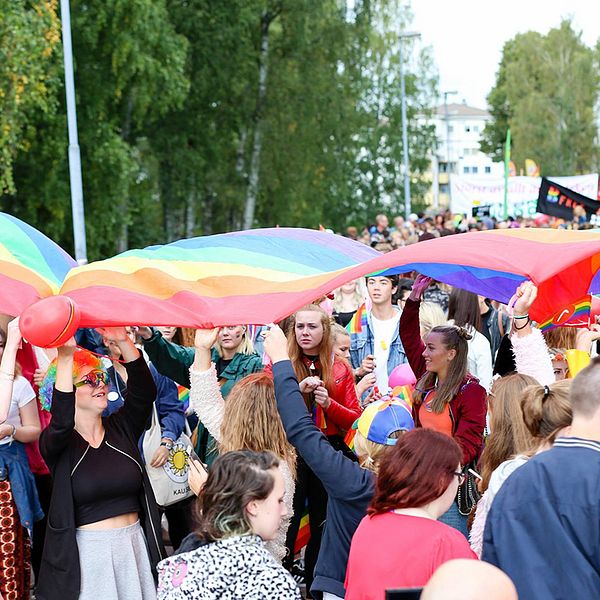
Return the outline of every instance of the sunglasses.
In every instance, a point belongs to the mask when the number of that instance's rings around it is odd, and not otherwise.
[[[85,375],[81,381],[74,383],[75,388],[81,387],[85,385],[89,385],[93,388],[97,388],[101,385],[107,385],[109,381],[109,376],[107,372],[102,370],[94,370]]]

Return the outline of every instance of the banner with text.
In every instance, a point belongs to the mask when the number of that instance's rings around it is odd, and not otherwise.
[[[595,199],[579,193],[546,178],[542,178],[537,204],[536,210],[541,213],[569,220],[573,219],[573,210],[575,206],[580,206],[584,208],[587,214],[588,220],[600,209],[600,202]]]
[[[451,196],[450,208],[455,213],[464,213],[471,217],[473,208],[484,205],[490,205],[490,215],[501,219],[503,214],[504,178],[484,177],[473,176],[469,177],[452,174],[450,178]],[[535,215],[542,178],[519,176],[508,178],[508,212],[512,217],[523,216],[527,217]],[[567,177],[552,177],[551,180],[582,195],[592,199],[598,197],[598,173]]]

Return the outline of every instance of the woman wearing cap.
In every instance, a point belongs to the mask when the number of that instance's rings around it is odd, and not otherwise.
[[[359,420],[354,440],[355,449],[359,459],[359,464],[333,448],[308,414],[289,355],[287,339],[279,327],[272,327],[265,337],[265,349],[271,360],[278,408],[288,438],[311,470],[321,481],[328,495],[326,518],[321,546],[314,572],[314,581],[310,591],[321,594],[324,600],[335,600],[345,596],[344,584],[350,541],[372,498],[376,474],[381,458],[402,432],[415,426],[405,404],[400,402],[374,403],[367,408]],[[318,380],[306,382],[306,389],[312,389],[321,384]]]
[[[381,460],[374,496],[368,510],[368,514],[361,522],[353,537],[349,555],[346,579],[346,600],[372,600],[384,598],[386,589],[424,586],[439,565],[449,560],[457,558],[476,558],[464,536],[447,525],[436,520],[448,510],[453,502],[459,485],[464,477],[461,466],[462,452],[456,443],[446,435],[428,429],[418,429],[403,435]]]
[[[56,361],[49,369],[40,392],[43,401],[51,404],[52,421],[40,436],[40,450],[54,478],[46,536],[36,597],[41,600],[119,600],[123,598],[154,599],[157,594],[151,569],[166,555],[162,544],[159,511],[136,443],[149,422],[157,388],[145,361],[123,328],[101,328],[100,333],[119,346],[128,376],[127,399],[122,409],[106,418],[101,416],[107,405],[108,376],[100,360],[87,351],[77,350],[73,339],[59,349]]]
[[[421,340],[419,322],[419,307],[422,294],[432,280],[419,274],[401,317],[400,326],[401,339],[406,351],[410,365],[418,380],[415,391],[413,408],[416,425],[433,429],[455,439],[462,451],[462,465],[468,465],[477,460],[483,447],[483,436],[486,419],[486,390],[468,372],[468,341],[471,336],[466,330],[455,326],[434,327],[426,337],[426,344]],[[459,512],[458,507],[454,502],[442,520],[467,535],[467,517]]]

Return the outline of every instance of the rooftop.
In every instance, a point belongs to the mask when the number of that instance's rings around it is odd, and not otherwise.
[[[474,107],[461,103],[447,103],[447,112],[448,116],[468,116],[485,117],[490,116],[490,113],[486,110]],[[444,117],[446,114],[446,107],[442,104],[437,107],[436,111],[437,115]]]

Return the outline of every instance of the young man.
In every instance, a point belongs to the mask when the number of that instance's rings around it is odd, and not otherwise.
[[[571,399],[573,418],[568,437],[558,437],[552,448],[532,458],[509,477],[494,500],[486,524],[482,559],[498,567],[508,575],[516,585],[519,597],[529,600],[546,600],[550,598],[600,598],[600,394],[600,358],[596,358],[574,378],[571,389]]]
[[[385,393],[388,388],[388,377],[394,368],[400,364],[407,362],[406,356],[399,334],[400,311],[392,302],[392,297],[396,291],[398,284],[398,275],[366,277],[366,282],[368,293],[372,303],[371,310],[359,309],[348,326],[351,337],[350,357],[356,377],[362,377],[374,371],[376,377],[376,385],[381,393]]]

